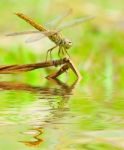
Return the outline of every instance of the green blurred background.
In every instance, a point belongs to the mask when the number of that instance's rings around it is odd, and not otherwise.
[[[44,132],[40,137],[43,142],[40,146],[34,149],[69,150],[122,150],[124,147],[123,143],[124,139],[124,109],[124,96],[123,92],[124,86],[124,46],[123,42],[124,36],[124,0],[40,0],[23,0],[19,1],[15,0],[0,0],[0,7],[0,65],[34,63],[46,60],[45,59],[46,51],[54,45],[49,39],[45,38],[40,41],[29,44],[24,42],[27,37],[20,36],[16,37],[5,37],[6,33],[32,30],[34,28],[13,14],[16,12],[21,12],[33,18],[39,23],[44,24],[55,18],[72,7],[73,13],[67,18],[63,22],[85,16],[95,16],[94,19],[74,27],[68,28],[62,31],[63,35],[73,41],[73,46],[69,50],[69,54],[79,70],[83,78],[77,88],[65,86],[65,85],[59,87],[54,84],[49,82],[44,79],[50,72],[59,68],[56,68],[35,70],[30,72],[16,75],[0,75],[2,81],[12,81],[12,83],[6,84],[10,87],[7,90],[5,84],[0,84],[3,89],[0,94],[1,101],[0,102],[1,111],[0,112],[2,120],[0,132],[0,145],[2,149],[8,150],[8,148],[14,150],[18,149],[22,150],[30,150],[30,145],[26,145],[23,141],[35,141],[33,131],[38,132],[37,126],[40,125]],[[71,83],[76,79],[71,70],[68,75],[69,84]],[[15,89],[11,88],[14,82],[22,82],[20,89],[15,86]],[[67,83],[67,75],[65,74],[60,77],[62,81]],[[58,58],[57,53],[57,49],[53,53],[54,59]],[[48,109],[48,111],[43,111],[44,109]]]

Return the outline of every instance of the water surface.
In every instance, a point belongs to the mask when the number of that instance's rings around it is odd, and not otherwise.
[[[0,125],[0,150],[28,150],[32,149],[37,150],[90,150],[119,150],[124,149],[124,113],[123,109],[124,103],[123,99],[124,95],[119,86],[117,81],[114,86],[109,82],[104,79],[96,80],[87,83],[74,81],[74,83],[66,84],[58,80],[48,81],[46,85],[42,85],[38,86],[20,82],[0,82]]]

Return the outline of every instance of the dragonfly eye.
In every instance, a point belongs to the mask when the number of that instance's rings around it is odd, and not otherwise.
[[[72,41],[71,41],[67,39],[65,39],[65,45],[66,49],[69,49],[72,45]]]
[[[72,45],[72,42],[71,41],[67,42],[71,45]]]

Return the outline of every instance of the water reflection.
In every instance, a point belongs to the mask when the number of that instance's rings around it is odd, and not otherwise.
[[[124,134],[123,123],[124,125],[123,107],[124,105],[122,97],[116,96],[118,93],[118,91],[112,94],[113,98],[110,102],[106,101],[106,91],[100,89],[100,83],[98,87],[94,84],[90,84],[90,91],[88,91],[88,95],[83,92],[82,88],[87,89],[88,84],[81,86],[77,86],[79,82],[76,81],[70,85],[65,84],[58,80],[53,80],[44,86],[33,86],[26,84],[21,83],[5,82],[0,82],[0,97],[2,98],[0,102],[0,117],[3,120],[0,123],[0,145],[1,149],[9,149],[6,145],[11,145],[10,142],[14,145],[13,149],[20,149],[26,150],[31,148],[35,148],[55,150],[62,149],[62,150],[66,149],[70,150],[74,149],[78,150],[86,149],[88,150],[94,147],[94,149],[103,149],[103,144],[106,150],[120,148],[124,148],[123,139],[124,141]],[[88,96],[92,93],[91,97]]]
[[[30,147],[36,147],[43,143],[44,141],[43,137],[42,136],[45,131],[45,127],[50,125],[57,124],[57,123],[61,124],[61,119],[65,117],[63,116],[66,116],[66,111],[68,110],[68,106],[66,105],[71,95],[73,95],[74,90],[78,82],[78,80],[73,83],[70,85],[68,85],[64,83],[57,79],[55,80],[51,80],[52,87],[48,87],[51,85],[48,85],[44,87],[38,86],[40,87],[33,86],[26,84],[22,83],[4,82],[0,82],[0,90],[3,91],[21,91],[30,92],[36,95],[37,99],[36,100],[38,101],[33,102],[30,106],[30,103],[27,108],[22,109],[21,114],[22,117],[27,116],[30,118],[27,122],[25,121],[29,126],[27,130],[26,128],[26,131],[22,131],[21,134],[23,136],[21,140],[18,141]],[[30,138],[28,141],[26,138],[28,135]],[[54,125],[53,129],[55,127]],[[13,107],[12,110],[13,112]]]
[[[31,147],[35,147],[38,146],[44,141],[43,138],[39,137],[43,134],[43,128],[41,127],[36,128],[30,129],[30,133],[28,130],[27,134],[30,134],[32,130],[33,132],[34,130],[35,134],[33,136],[32,134],[33,140],[34,141],[29,141],[31,140],[27,141],[18,141],[22,143],[23,143],[27,146]],[[35,131],[36,131],[37,132],[35,132]]]

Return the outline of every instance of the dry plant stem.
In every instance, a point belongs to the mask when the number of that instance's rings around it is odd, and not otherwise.
[[[56,72],[46,77],[48,79],[52,79],[50,78],[55,79],[56,78],[60,75],[64,73],[65,71],[69,69],[69,66],[70,65],[66,64],[62,66],[59,71]]]
[[[68,70],[69,68],[72,69],[72,70],[77,77],[79,81],[80,80],[82,79],[81,75],[74,64],[71,59],[67,59],[67,63],[62,66],[59,71],[56,72],[46,77],[48,79],[55,79],[56,78]]]
[[[68,62],[69,66],[78,78],[79,81],[80,79],[81,81],[82,77],[80,73],[73,62],[72,61],[71,59],[68,59],[69,63]]]
[[[64,59],[49,61],[40,63],[32,64],[17,65],[2,66],[0,66],[0,74],[8,74],[19,73],[29,71],[36,69],[48,67],[61,65],[67,63],[68,61],[68,59],[64,58]]]
[[[29,71],[36,69],[49,67],[54,66],[63,65],[60,69],[60,70],[48,76],[47,75],[47,79],[51,79],[50,78],[54,79],[56,78],[68,70],[69,68],[72,69],[72,70],[78,78],[79,79],[81,79],[81,75],[80,74],[76,68],[74,64],[70,59],[64,58],[63,59],[50,61],[39,63],[32,64],[16,65],[0,66],[0,74],[11,74],[24,72]]]

